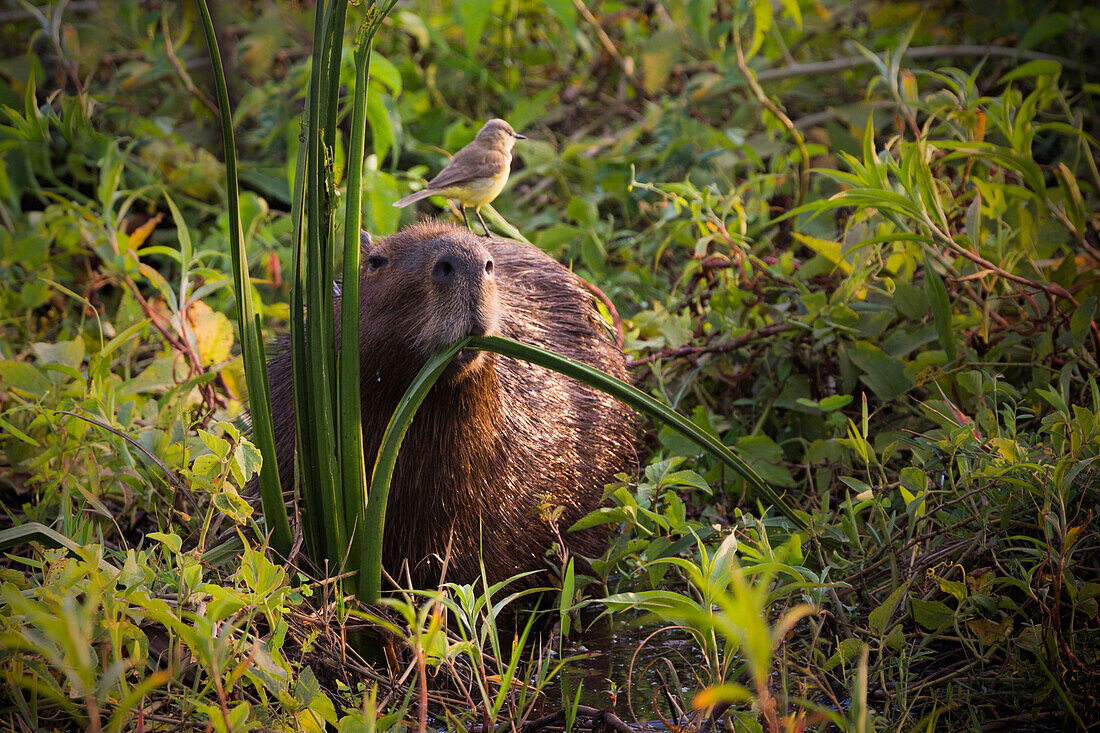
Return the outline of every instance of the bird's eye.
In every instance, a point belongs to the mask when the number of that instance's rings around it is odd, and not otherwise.
[[[388,260],[386,257],[379,255],[373,255],[368,258],[368,263],[370,270],[375,271],[387,264]]]

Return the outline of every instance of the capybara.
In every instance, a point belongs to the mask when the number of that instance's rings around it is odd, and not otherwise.
[[[437,586],[446,557],[445,580],[466,583],[478,580],[482,560],[490,583],[521,572],[549,568],[547,553],[558,537],[548,518],[553,506],[565,507],[555,526],[571,551],[589,555],[600,553],[607,533],[597,529],[566,533],[573,523],[599,506],[605,484],[631,463],[638,424],[630,409],[613,398],[556,372],[492,353],[469,350],[460,353],[428,393],[402,444],[389,493],[382,564],[392,576],[420,588]],[[479,237],[464,229],[428,221],[373,243],[364,236],[360,280],[360,331],[363,437],[368,473],[394,409],[414,377],[432,354],[465,335],[500,335],[567,355],[621,379],[627,379],[623,353],[612,341],[591,297],[577,276],[533,246],[514,241]],[[268,363],[279,473],[285,489],[294,479],[295,430],[289,349],[285,340]],[[545,572],[525,580],[526,586],[546,582]]]

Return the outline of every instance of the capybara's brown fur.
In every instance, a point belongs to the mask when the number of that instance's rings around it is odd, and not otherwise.
[[[489,352],[462,352],[426,396],[402,444],[390,491],[385,527],[383,564],[391,575],[420,587],[435,587],[447,559],[446,580],[467,583],[477,580],[482,559],[490,583],[524,571],[547,569],[547,552],[557,540],[546,509],[565,507],[556,525],[570,550],[589,555],[600,553],[605,534],[596,529],[567,534],[569,526],[599,505],[605,484],[630,464],[637,423],[630,410],[615,399],[555,372]],[[433,353],[465,335],[499,335],[550,349],[626,380],[623,352],[613,344],[590,296],[576,276],[536,248],[516,241],[484,238],[452,226],[427,221],[372,244],[365,239],[360,282],[360,331],[364,446],[369,472],[390,416],[412,379]],[[285,348],[268,362],[280,478],[285,488],[293,485],[295,440],[290,356]],[[526,584],[544,581],[542,572]]]

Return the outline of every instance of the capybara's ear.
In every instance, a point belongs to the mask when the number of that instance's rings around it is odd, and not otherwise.
[[[373,247],[373,241],[370,233],[365,230],[361,230],[360,243],[361,254],[366,255]]]

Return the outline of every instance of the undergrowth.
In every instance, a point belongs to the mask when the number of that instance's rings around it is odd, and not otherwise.
[[[739,477],[668,428],[652,427],[639,449],[639,469],[608,488],[608,504],[583,521],[613,526],[607,553],[567,567],[535,619],[527,596],[484,584],[394,595],[370,610],[338,596],[334,570],[269,553],[262,520],[242,496],[258,462],[244,426],[245,387],[234,334],[216,109],[194,7],[126,0],[96,13],[81,4],[13,5],[0,32],[0,332],[0,547],[0,717],[10,729],[388,729],[412,725],[468,730],[598,727],[661,719],[678,728],[741,730],[1073,729],[1094,727],[1098,702],[1100,441],[1097,306],[1100,289],[1095,51],[1100,14],[1088,7],[968,3],[596,3],[531,0],[400,4],[374,40],[362,226],[380,236],[430,211],[395,210],[390,204],[441,166],[490,117],[503,116],[528,137],[497,211],[533,242],[600,287],[618,307],[636,384],[733,448],[807,520],[809,532],[753,500]],[[241,160],[243,228],[261,321],[272,335],[288,320],[292,178],[307,77],[312,9],[297,3],[218,5]],[[578,688],[568,672],[593,664],[568,638],[637,624],[664,661]],[[379,640],[382,659],[360,659],[349,642],[362,634]],[[346,138],[331,161],[342,182]]]

